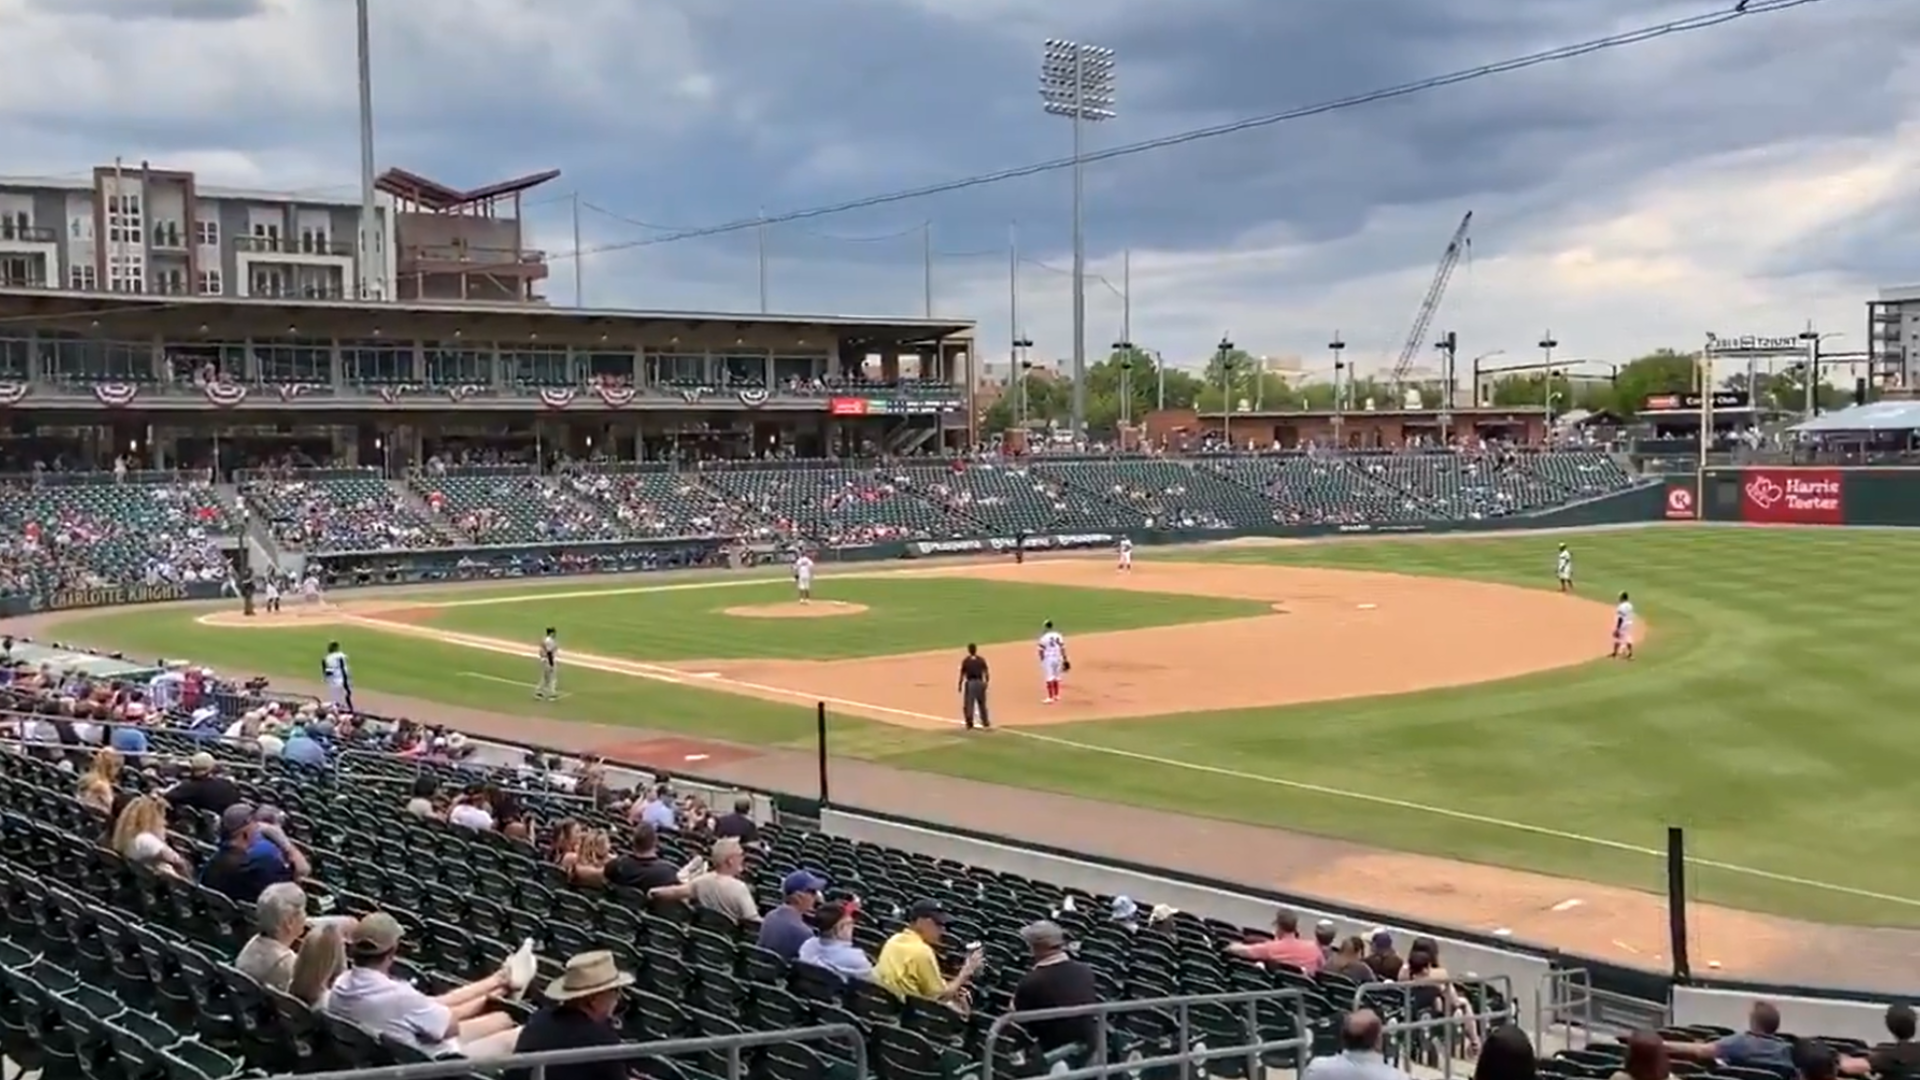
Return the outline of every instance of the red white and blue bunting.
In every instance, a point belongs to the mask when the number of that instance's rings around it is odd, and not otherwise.
[[[15,382],[0,382],[0,406],[11,406],[17,404],[27,396],[30,388],[28,384]]]
[[[239,405],[248,397],[249,388],[245,386],[223,381],[205,383],[203,389],[206,397],[213,405],[224,408],[228,408]]]
[[[741,403],[750,408],[757,408],[763,406],[768,401],[770,394],[766,389],[760,388],[741,389],[737,394]]]
[[[138,396],[140,389],[136,384],[114,382],[97,384],[93,388],[93,393],[100,403],[109,407],[122,407],[128,405]]]
[[[572,388],[542,388],[539,392],[539,396],[542,402],[546,407],[554,409],[564,409],[569,407],[573,402],[576,396],[576,390]]]
[[[637,395],[636,390],[630,387],[611,385],[597,385],[594,389],[601,399],[608,407],[617,409],[624,408],[632,403]]]

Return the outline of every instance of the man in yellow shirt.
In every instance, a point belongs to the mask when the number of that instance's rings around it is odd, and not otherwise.
[[[943,1002],[964,1009],[966,1005],[966,989],[983,962],[983,952],[977,947],[971,950],[958,973],[949,981],[941,972],[936,951],[950,916],[936,901],[919,900],[907,912],[907,926],[887,940],[880,951],[874,966],[873,980],[901,997]]]

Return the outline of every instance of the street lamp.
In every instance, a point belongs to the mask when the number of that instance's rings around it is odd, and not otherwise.
[[[1224,334],[1217,347],[1222,376],[1223,438],[1230,452],[1233,447],[1230,428],[1232,410],[1230,397],[1231,391],[1231,355],[1235,347],[1230,339]]]
[[[1489,403],[1483,400],[1482,393],[1481,365],[1483,361],[1505,355],[1504,350],[1496,349],[1473,357],[1470,363],[1473,383],[1472,404],[1475,408],[1482,407]]]
[[[1133,364],[1133,342],[1123,339],[1113,343],[1112,350],[1120,356],[1121,383],[1120,408],[1120,421],[1123,426],[1131,423],[1131,386],[1130,377]]]
[[[1344,392],[1342,382],[1346,366],[1342,358],[1347,345],[1338,330],[1327,345],[1334,357],[1333,367],[1334,409],[1333,425],[1336,446],[1343,446],[1342,433]]]
[[[1549,329],[1537,344],[1543,352],[1543,396],[1546,413],[1545,423],[1551,428],[1553,407],[1553,394],[1552,383],[1553,371],[1552,364],[1553,350],[1560,345]]]
[[[1820,346],[1823,341],[1846,336],[1840,332],[1817,333],[1809,322],[1806,328],[1796,337],[1805,344],[1808,351],[1804,415],[1811,417],[1817,413],[1817,384],[1820,377]]]
[[[1076,438],[1084,435],[1086,418],[1085,255],[1083,224],[1084,169],[1082,125],[1114,119],[1115,79],[1114,53],[1111,49],[1060,39],[1047,39],[1044,44],[1039,83],[1040,94],[1046,114],[1068,118],[1072,125],[1072,375],[1073,381],[1071,419]]]

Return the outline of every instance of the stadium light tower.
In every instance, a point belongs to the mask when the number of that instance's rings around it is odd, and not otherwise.
[[[1076,438],[1084,437],[1086,430],[1086,347],[1085,254],[1083,230],[1083,125],[1115,118],[1115,56],[1111,49],[1060,39],[1048,39],[1044,44],[1039,87],[1045,113],[1070,119],[1072,126],[1072,302],[1073,314],[1071,423]]]

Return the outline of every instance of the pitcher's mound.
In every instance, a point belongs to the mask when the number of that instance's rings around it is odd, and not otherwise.
[[[254,615],[248,616],[239,610],[219,611],[200,616],[196,620],[200,625],[222,628],[281,628],[337,624],[349,613],[338,606],[328,603],[292,606],[272,614],[257,606]]]
[[[821,600],[808,603],[795,602],[731,607],[724,610],[724,614],[736,617],[772,619],[816,618],[858,615],[869,609],[861,604]]]

